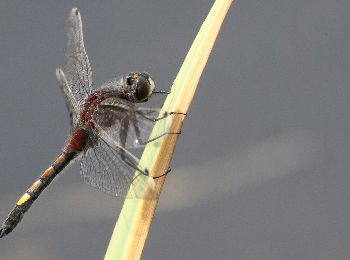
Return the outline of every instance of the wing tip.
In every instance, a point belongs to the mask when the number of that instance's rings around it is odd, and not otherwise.
[[[80,11],[79,9],[75,7],[76,8],[72,8],[70,13],[69,16],[68,20],[70,24],[71,23],[76,24],[76,23],[81,24],[81,16]]]
[[[60,86],[61,87],[65,87],[66,84],[67,86],[67,81],[64,71],[59,67],[57,67],[55,73],[56,71],[56,78]]]
[[[62,75],[63,72],[61,68],[59,66],[58,69],[57,67],[55,71],[56,75],[57,78]]]
[[[78,16],[80,13],[79,9],[77,7],[73,7],[75,8],[72,8],[71,13],[71,15]]]

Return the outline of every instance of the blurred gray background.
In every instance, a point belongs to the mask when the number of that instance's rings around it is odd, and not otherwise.
[[[205,70],[179,141],[161,201],[144,252],[144,259],[287,259],[350,259],[350,116],[350,1],[304,0],[287,1],[267,0],[237,0],[231,8]],[[93,68],[95,87],[109,79],[137,70],[150,72],[160,89],[168,89],[213,1],[170,1],[115,0],[111,1],[0,1],[0,77],[1,81],[0,112],[1,125],[0,130],[0,218],[4,219],[18,198],[60,151],[69,133],[69,122],[64,99],[55,81],[55,67],[64,65],[64,49],[66,41],[65,22],[71,7],[79,7],[82,13],[86,46]],[[0,259],[102,259],[122,203],[82,183],[79,176],[79,168],[76,164],[64,172],[40,198],[13,233],[0,240]],[[162,105],[162,97],[156,97],[150,103]]]

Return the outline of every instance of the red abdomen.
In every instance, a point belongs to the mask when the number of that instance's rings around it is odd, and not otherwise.
[[[71,138],[70,138],[68,143],[66,146],[65,151],[68,152],[78,152],[82,151],[85,147],[87,143],[88,139],[88,135],[84,130],[80,129],[76,129],[72,134]]]

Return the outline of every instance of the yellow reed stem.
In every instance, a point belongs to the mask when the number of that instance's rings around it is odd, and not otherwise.
[[[173,111],[187,113],[197,87],[200,77],[205,66],[224,19],[233,0],[216,0],[200,29],[183,63],[171,89],[171,94],[169,94],[162,109],[164,111]],[[105,260],[126,259],[140,259],[156,208],[158,200],[126,199],[115,228],[105,256]],[[161,139],[157,146],[151,144],[146,146],[140,162],[141,165],[149,169],[150,173],[156,176],[167,171],[169,167],[176,144],[178,135],[169,135]],[[185,116],[181,115],[172,115],[173,118],[170,132],[179,132],[184,122]],[[160,194],[166,177],[156,179],[156,187]],[[161,132],[157,123],[151,135],[156,137]]]

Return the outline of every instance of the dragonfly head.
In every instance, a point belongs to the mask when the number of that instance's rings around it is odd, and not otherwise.
[[[136,102],[146,102],[151,95],[155,87],[155,83],[154,82],[148,73],[144,72],[131,72],[126,78],[126,83],[132,90],[134,94],[134,98]]]

